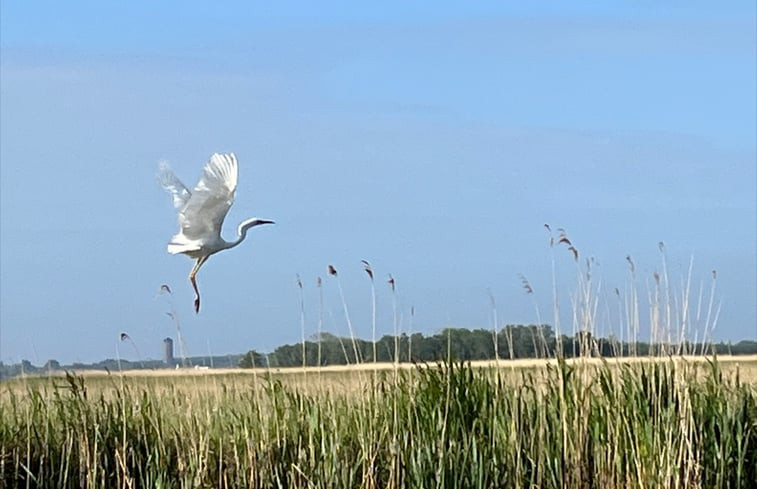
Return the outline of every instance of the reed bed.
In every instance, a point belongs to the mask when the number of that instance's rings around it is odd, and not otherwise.
[[[743,379],[738,367],[724,372],[717,359],[704,363],[663,359],[642,363],[574,362],[557,361],[541,367],[513,369],[478,367],[453,361],[411,369],[384,371],[371,375],[353,373],[227,376],[145,378],[120,376],[87,379],[73,375],[5,382],[0,407],[0,479],[4,487],[196,488],[201,487],[482,487],[599,487],[710,487],[753,487],[757,477],[757,388],[753,379]]]

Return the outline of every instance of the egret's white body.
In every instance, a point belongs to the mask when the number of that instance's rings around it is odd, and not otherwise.
[[[211,255],[223,250],[233,248],[242,242],[250,228],[262,224],[272,224],[273,221],[254,218],[248,219],[239,224],[237,240],[226,242],[220,235],[224,219],[234,201],[238,178],[238,168],[236,156],[232,153],[226,154],[216,154],[212,155],[205,167],[201,178],[191,193],[164,162],[160,163],[159,174],[160,181],[165,190],[172,195],[174,206],[178,211],[179,232],[173,236],[167,247],[168,252],[174,254],[182,253],[197,260],[189,277],[195,291],[195,311],[199,312],[200,298],[195,277],[198,270]]]

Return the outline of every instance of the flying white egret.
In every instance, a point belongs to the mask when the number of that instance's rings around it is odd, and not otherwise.
[[[234,201],[238,178],[238,168],[236,156],[232,153],[226,154],[217,154],[212,155],[205,167],[201,178],[191,193],[176,176],[165,162],[161,162],[159,168],[159,179],[164,189],[172,195],[174,207],[178,210],[178,221],[180,229],[167,245],[168,252],[172,254],[182,253],[197,260],[189,276],[195,292],[194,310],[199,314],[200,296],[196,281],[197,272],[210,256],[220,251],[235,247],[244,240],[249,229],[260,224],[273,224],[273,221],[254,218],[245,220],[239,224],[237,240],[226,242],[220,235],[222,224],[230,208]]]

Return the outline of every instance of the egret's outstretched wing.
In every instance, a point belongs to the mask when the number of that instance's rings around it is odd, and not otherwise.
[[[163,188],[173,196],[173,204],[176,209],[184,207],[191,196],[190,192],[176,176],[170,168],[167,162],[161,161],[159,164],[159,172],[158,174],[159,180]]]
[[[227,154],[213,154],[209,161],[204,168],[203,174],[187,202],[179,211],[179,222],[183,236],[190,240],[200,240],[205,242],[218,238],[225,217],[234,200],[235,192],[237,186],[238,172],[237,159],[233,153]]]

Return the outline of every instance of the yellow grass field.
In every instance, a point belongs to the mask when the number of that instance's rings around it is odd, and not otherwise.
[[[398,364],[386,362],[384,363],[367,363],[318,367],[257,368],[253,369],[231,368],[221,368],[211,369],[194,367],[171,369],[143,369],[127,370],[117,373],[111,373],[101,370],[80,370],[73,373],[86,377],[93,377],[115,375],[122,375],[126,377],[159,377],[236,375],[293,374],[370,372],[375,371],[390,371],[396,369],[415,369],[416,364],[406,363]],[[670,359],[677,363],[705,363],[713,360],[712,356],[676,356],[672,357],[631,357],[609,358],[573,358],[565,360],[569,364],[577,364],[599,365],[605,363],[609,365],[661,362]],[[744,379],[752,379],[757,381],[757,355],[718,355],[717,360],[723,369],[727,371],[738,369],[742,374]],[[507,369],[525,369],[557,365],[557,359],[530,359],[500,360],[487,360],[471,361],[470,365],[475,368],[496,367]],[[65,372],[60,371],[50,374],[64,376]]]

